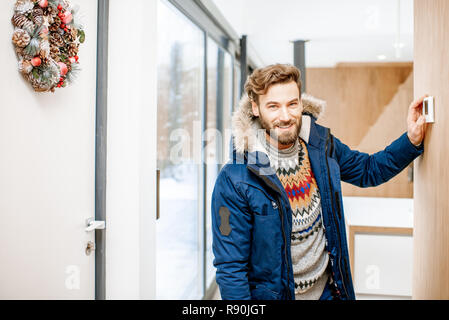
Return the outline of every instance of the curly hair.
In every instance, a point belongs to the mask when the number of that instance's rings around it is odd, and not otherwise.
[[[257,104],[259,104],[259,96],[267,93],[269,87],[275,84],[283,83],[287,83],[293,81],[298,85],[299,92],[301,93],[301,74],[299,69],[292,65],[288,64],[276,64],[257,69],[249,76],[246,82],[244,87],[245,91],[249,98]]]

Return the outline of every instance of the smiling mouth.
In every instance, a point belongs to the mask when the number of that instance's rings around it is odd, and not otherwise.
[[[291,124],[287,126],[277,126],[278,128],[286,130],[284,129],[288,129],[292,127],[294,125],[292,124]]]

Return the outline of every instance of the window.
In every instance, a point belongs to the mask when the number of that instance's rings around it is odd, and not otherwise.
[[[234,76],[233,74],[234,80],[234,102],[232,111],[235,111],[235,108],[237,108],[239,104],[240,99],[242,94],[240,88],[241,76],[240,65],[234,62]]]
[[[227,161],[229,157],[229,151],[232,103],[232,60],[231,55],[218,46],[212,39],[208,38],[207,45],[207,103],[206,160],[206,206],[205,210],[206,214],[206,285],[209,286],[212,282],[215,276],[215,269],[213,265],[212,239],[211,224],[211,199],[215,181],[221,168]]]
[[[234,86],[236,72],[232,55],[219,45],[203,30],[180,12],[171,3],[161,0],[158,5],[158,135],[157,156],[160,173],[160,217],[157,222],[156,298],[161,299],[201,299],[216,277],[213,262],[211,220],[211,198],[216,179],[220,170],[229,158],[231,135],[231,115],[235,99]],[[176,1],[171,1],[177,6],[183,5]],[[192,3],[182,2],[189,7]]]
[[[157,159],[160,172],[160,217],[157,221],[156,295],[158,299],[197,299],[202,297],[202,262],[200,221],[201,199],[201,139],[195,139],[194,135],[195,129],[201,131],[201,119],[203,103],[204,49],[204,33],[169,4],[159,2],[158,9],[158,132]]]

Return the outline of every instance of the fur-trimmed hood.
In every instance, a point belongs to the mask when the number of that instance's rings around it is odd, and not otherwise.
[[[251,102],[247,95],[245,95],[240,101],[238,109],[233,113],[232,120],[233,148],[237,153],[242,154],[246,151],[251,152],[263,150],[260,145],[258,138],[257,140],[258,129],[261,129],[259,118],[253,115]],[[310,132],[311,116],[317,119],[324,111],[326,107],[326,102],[307,94],[302,94],[301,98],[304,108],[303,113],[301,130],[299,135],[304,141],[308,142]]]

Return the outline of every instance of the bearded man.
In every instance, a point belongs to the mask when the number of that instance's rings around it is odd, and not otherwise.
[[[316,121],[324,106],[324,102],[305,94],[301,95],[300,71],[295,66],[278,64],[255,70],[248,78],[245,87],[245,93],[233,118],[232,158],[222,169],[217,178],[212,197],[212,221],[214,265],[217,269],[216,278],[223,299],[286,300],[313,299],[317,300],[346,299],[355,299],[354,291],[349,262],[341,188],[341,180],[362,187],[372,187],[386,182],[402,171],[411,162],[423,152],[423,141],[425,130],[425,119],[422,113],[423,97],[411,103],[407,118],[408,130],[384,150],[372,155],[352,150],[331,134],[329,129],[319,125]]]

